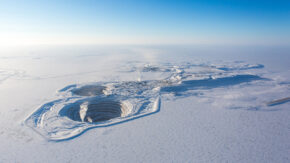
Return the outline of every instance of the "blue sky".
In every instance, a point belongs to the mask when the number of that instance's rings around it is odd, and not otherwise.
[[[0,0],[0,43],[3,44],[228,44],[289,45],[290,39],[290,1],[272,0],[274,1],[262,0],[197,0],[195,1],[183,0],[105,0],[16,0]]]

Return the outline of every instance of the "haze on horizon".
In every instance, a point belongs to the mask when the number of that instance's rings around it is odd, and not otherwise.
[[[97,0],[99,1],[87,0],[82,1],[74,0],[64,0],[60,1],[54,0],[47,1],[43,0],[15,0],[11,1],[5,0],[0,0],[0,45],[9,45],[70,44],[178,44],[248,45],[289,45],[290,41],[290,1],[276,0],[259,0],[255,1],[241,0],[232,1],[226,0],[210,0],[206,1],[200,0],[194,1],[162,0],[156,1],[152,0],[140,1],[126,0],[122,1],[106,0]]]

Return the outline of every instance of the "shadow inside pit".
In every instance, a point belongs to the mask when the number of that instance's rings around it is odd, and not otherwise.
[[[118,101],[109,100],[106,100],[102,101],[93,101],[87,102],[89,101],[82,102],[78,102],[65,106],[59,113],[60,116],[65,116],[72,120],[76,121],[93,123],[94,122],[100,122],[108,120],[119,117],[121,117],[123,112],[126,108]]]
[[[177,95],[178,96],[182,94],[182,93],[190,90],[201,89],[211,89],[221,87],[231,86],[249,82],[259,80],[265,80],[265,79],[255,75],[237,75],[233,76],[214,79],[210,78],[210,79],[197,80],[193,80],[183,81],[180,85],[163,87],[161,90],[161,92],[169,93],[173,93]]]

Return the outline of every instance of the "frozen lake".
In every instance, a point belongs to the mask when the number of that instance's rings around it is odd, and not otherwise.
[[[187,162],[289,162],[290,138],[290,47],[227,47],[219,46],[213,47],[159,46],[58,46],[56,47],[39,47],[1,48],[0,55],[0,162]]]

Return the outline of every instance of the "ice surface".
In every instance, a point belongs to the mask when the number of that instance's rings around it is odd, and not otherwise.
[[[8,69],[9,70],[5,69],[1,69],[1,66],[0,68],[0,83],[14,76],[17,76],[23,74],[23,72],[18,70]]]
[[[289,112],[290,104],[289,100],[290,84],[289,49],[265,47],[228,48],[208,47],[199,48],[187,47],[69,47],[33,47],[25,49],[12,49],[0,54],[0,145],[0,162],[289,162],[290,130]]]

